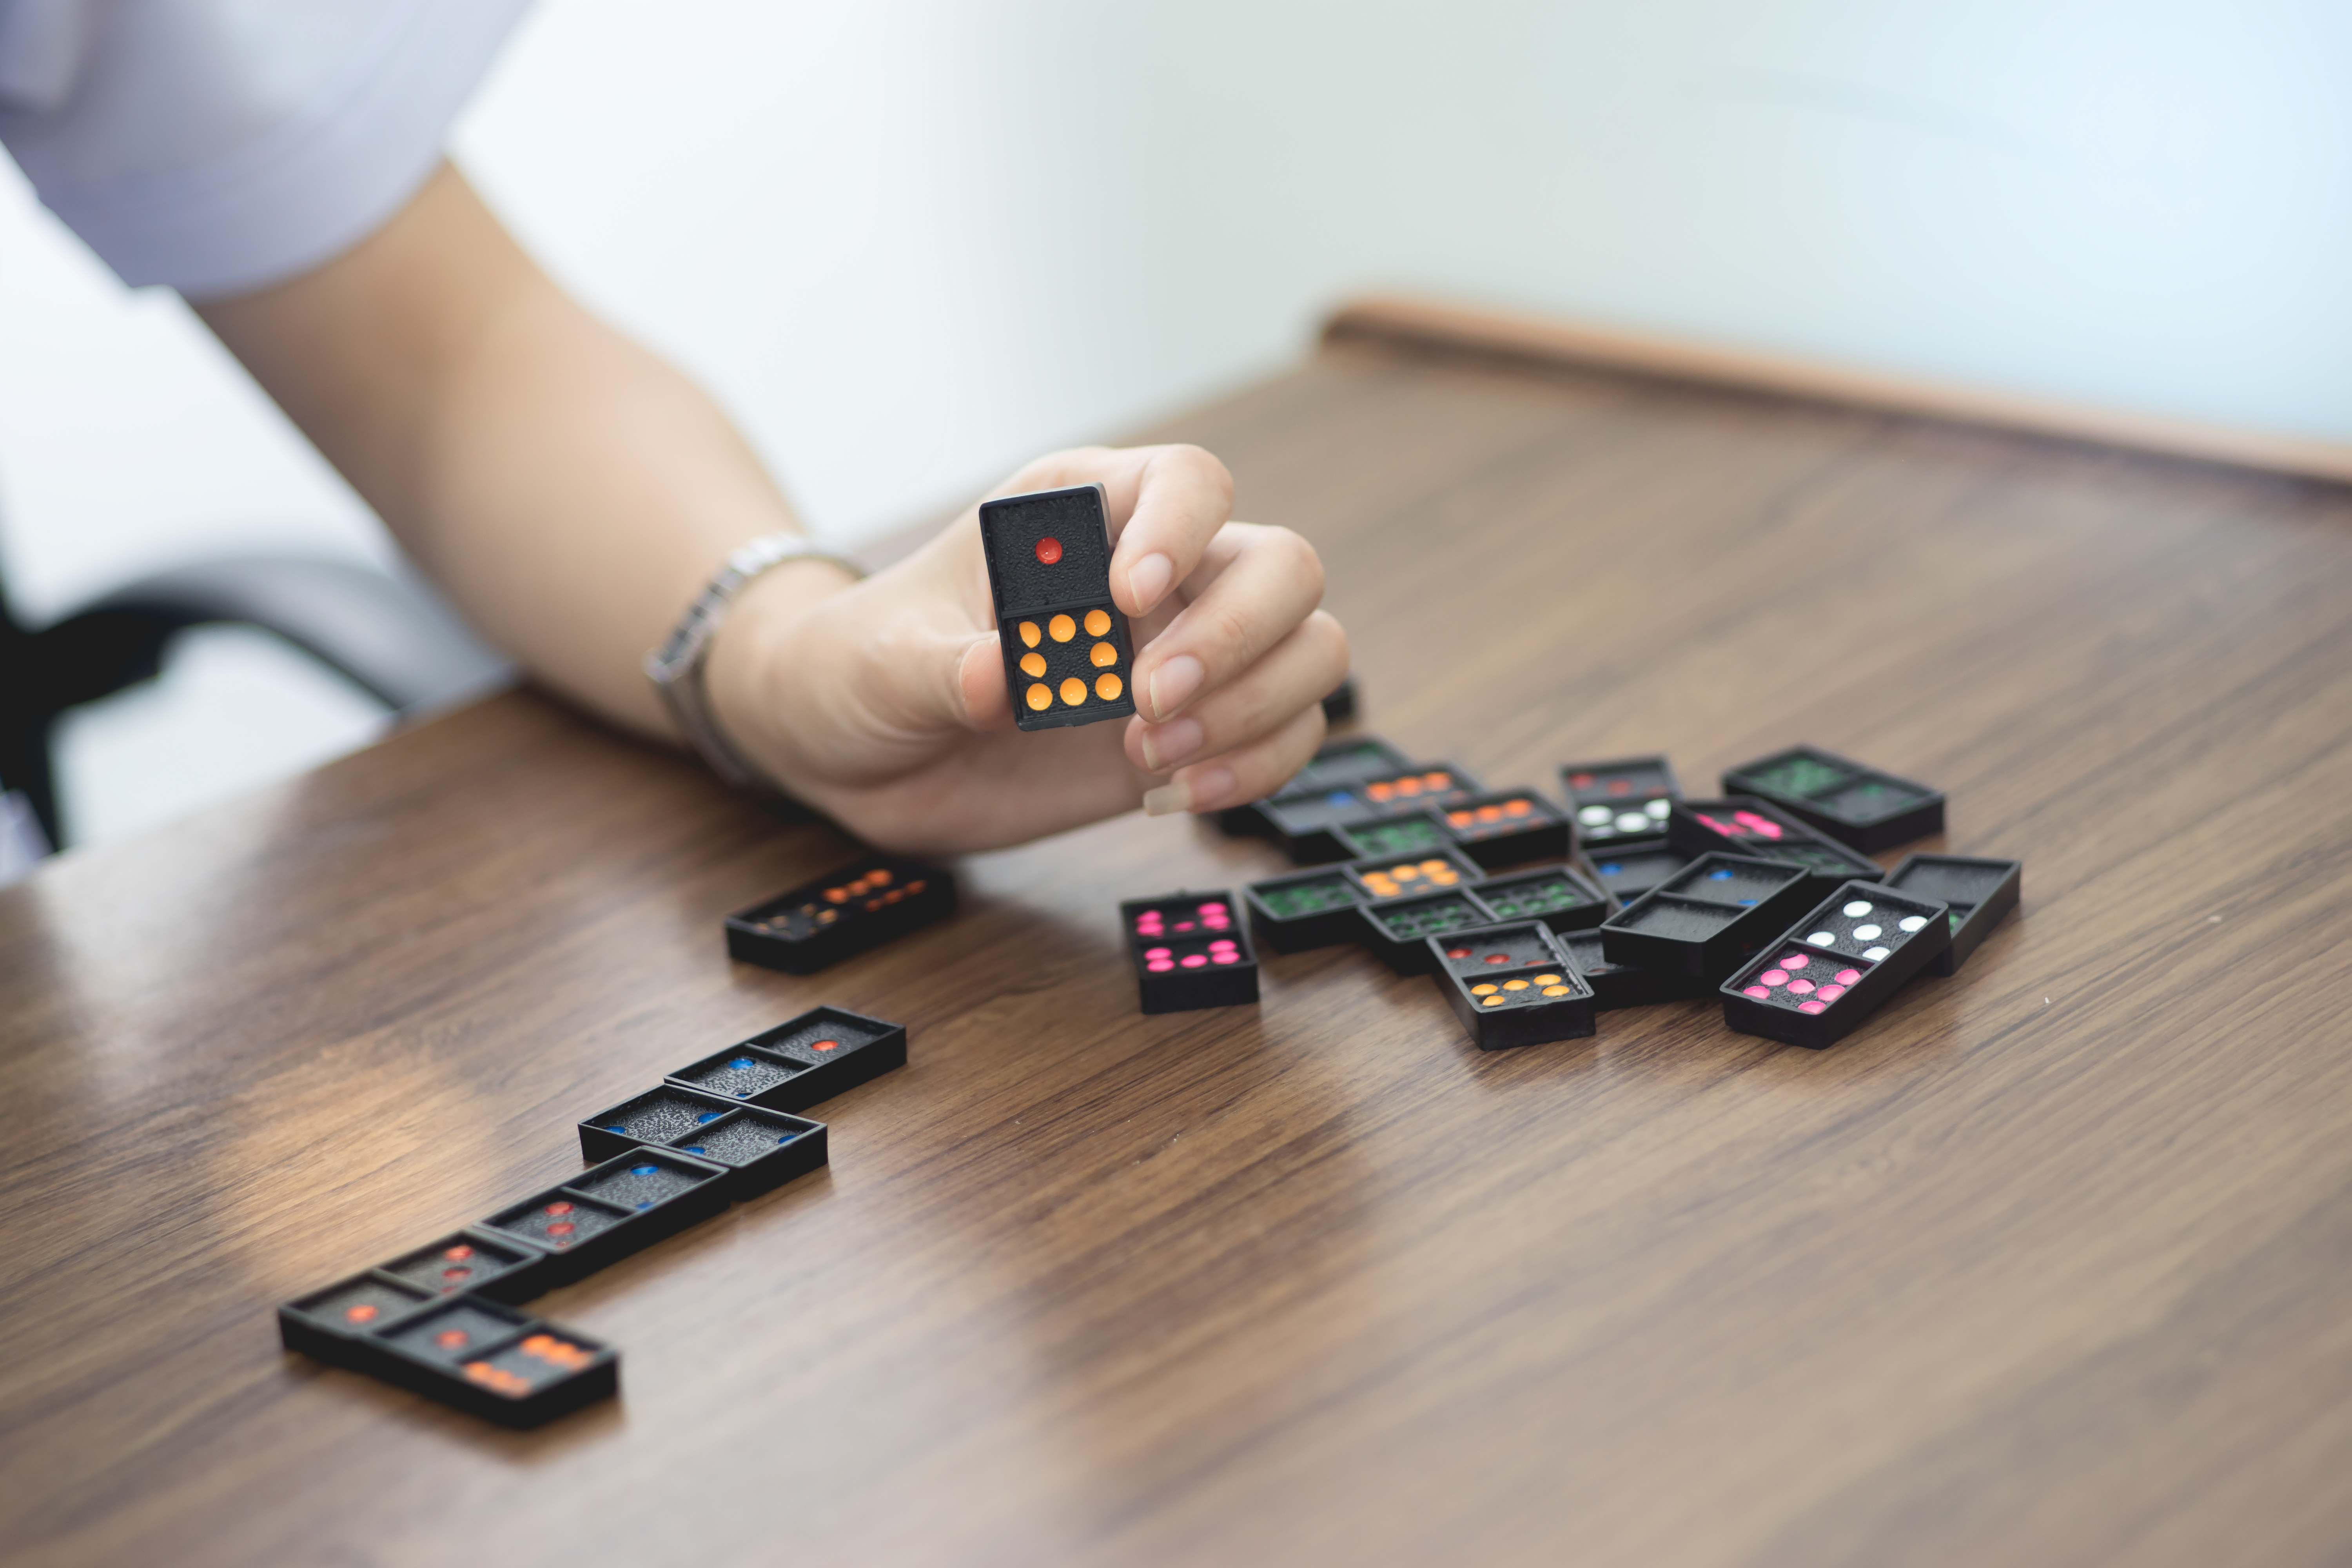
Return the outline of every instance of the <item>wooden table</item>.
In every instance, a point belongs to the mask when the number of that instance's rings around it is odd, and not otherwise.
[[[1559,762],[1665,749],[1693,785],[1783,742],[1808,739],[1948,789],[1951,849],[2022,858],[2026,903],[1953,981],[1919,981],[1861,1032],[1822,1054],[1734,1035],[1701,1003],[1604,1015],[1598,1039],[1480,1056],[1433,989],[1348,949],[1268,959],[1259,1009],[1140,1017],[1114,923],[1118,899],[1272,874],[1276,853],[1198,825],[1133,817],[968,864],[969,910],[952,924],[805,980],[727,963],[719,917],[846,858],[822,827],[776,828],[682,762],[613,739],[531,694],[501,695],[257,796],[56,866],[0,897],[0,1036],[8,1209],[0,1415],[0,1550],[12,1563],[1912,1563],[2341,1562],[2352,1549],[2352,841],[2341,796],[2352,761],[2352,495],[2321,484],[1745,394],[1355,343],[1153,434],[1210,444],[1236,471],[1244,515],[1295,524],[1321,547],[1376,731],[1501,783],[1555,786]],[[573,1121],[691,1058],[822,1000],[908,1022],[912,1065],[830,1103],[832,1167],[543,1300],[538,1310],[624,1347],[623,1398],[516,1436],[278,1351],[271,1307],[574,1169]]]

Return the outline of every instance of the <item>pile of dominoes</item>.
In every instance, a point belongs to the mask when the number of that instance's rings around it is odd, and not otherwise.
[[[1432,974],[1478,1047],[1496,1050],[1595,1035],[1599,1011],[1717,995],[1730,1028],[1816,1049],[1841,1040],[1916,974],[1952,975],[2020,900],[2020,861],[1913,852],[1889,871],[1868,857],[1943,831],[1945,798],[1937,789],[1804,745],[1727,771],[1720,798],[1685,799],[1664,756],[1567,764],[1560,771],[1565,810],[1534,789],[1487,790],[1455,763],[1415,762],[1375,736],[1330,742],[1276,796],[1220,815],[1226,832],[1268,837],[1309,869],[1250,884],[1240,894],[1184,892],[1123,904],[1121,913],[1146,1014],[1256,1001],[1256,941],[1283,953],[1352,942],[1370,949],[1397,973]]]

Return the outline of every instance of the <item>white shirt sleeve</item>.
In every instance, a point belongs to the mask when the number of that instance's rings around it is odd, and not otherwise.
[[[0,0],[0,138],[51,210],[130,285],[165,284],[196,299],[246,293],[305,271],[363,239],[397,212],[439,163],[446,132],[530,0]]]

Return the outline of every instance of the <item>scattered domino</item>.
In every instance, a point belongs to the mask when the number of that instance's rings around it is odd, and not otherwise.
[[[1244,922],[1229,890],[1206,893],[1182,892],[1121,904],[1120,914],[1138,982],[1142,1012],[1146,1015],[1254,1004],[1258,1000],[1257,962]]]
[[[1869,882],[1849,881],[1800,920],[1720,987],[1727,1025],[1736,1030],[1814,1048],[1825,1047],[1853,1030],[1904,983],[1948,950],[1952,938],[1948,905]]]
[[[1624,841],[1614,847],[1591,851],[1584,858],[1595,881],[1620,903],[1631,903],[1689,864],[1694,857],[1670,847],[1663,837]]]
[[[958,891],[952,873],[944,868],[895,857],[869,857],[819,879],[726,917],[724,927],[729,957],[790,973],[811,973],[954,914]]]
[[[1483,1051],[1511,1048],[1593,1035],[1595,993],[1569,961],[1555,934],[1539,921],[1466,930],[1425,940],[1436,980],[1475,1045]]]
[[[1415,763],[1354,781],[1333,780],[1309,789],[1286,791],[1260,804],[1260,812],[1271,833],[1298,864],[1313,864],[1349,857],[1336,830],[1343,826],[1363,826],[1387,818],[1414,816],[1433,807],[1444,808],[1475,796],[1483,788],[1473,776],[1451,763]]]
[[[1800,746],[1725,771],[1721,786],[1726,796],[1759,796],[1774,803],[1829,837],[1864,852],[1874,852],[1944,831],[1946,797],[1932,787],[1889,774],[1814,747]]]
[[[1950,976],[2019,902],[2021,889],[2021,863],[2012,860],[1913,853],[1882,879],[1885,885],[1916,896],[1941,900],[1949,907],[1952,939],[1949,948],[1931,963],[1928,973]]]
[[[1808,889],[1814,898],[1824,896],[1844,879],[1874,879],[1881,868],[1872,859],[1802,825],[1792,816],[1760,798],[1735,796],[1717,800],[1675,800],[1672,805],[1667,822],[1667,846],[1686,855],[1697,856],[1715,851],[1773,859],[1801,868],[1806,874]]]
[[[1392,776],[1412,767],[1412,759],[1386,742],[1373,735],[1354,735],[1328,740],[1303,768],[1267,799],[1330,793],[1375,779]],[[1222,830],[1235,836],[1279,837],[1263,809],[1263,800],[1219,811],[1215,819]]]
[[[1244,906],[1254,939],[1277,952],[1296,952],[1352,941],[1357,926],[1355,912],[1366,900],[1361,886],[1339,868],[1321,868],[1247,884],[1243,890]]]
[[[1491,869],[1535,861],[1565,859],[1573,847],[1568,818],[1532,789],[1472,796],[1443,807],[1441,820],[1463,851],[1483,867]]]
[[[1603,954],[1611,963],[1636,964],[1687,977],[1718,980],[1729,973],[1747,954],[1776,938],[1787,922],[1811,900],[1805,873],[1797,868],[1763,858],[1707,853],[1601,924]]]
[[[1690,999],[1710,994],[1711,987],[1703,980],[1633,964],[1611,963],[1604,955],[1602,934],[1596,929],[1559,933],[1559,946],[1593,992],[1595,1012]]]
[[[1588,851],[1615,847],[1663,836],[1671,801],[1680,796],[1680,788],[1668,760],[1664,755],[1564,765],[1560,770],[1563,791],[1572,814],[1579,847]]]
[[[1617,907],[1610,895],[1570,866],[1558,863],[1489,876],[1474,885],[1478,899],[1503,921],[1538,919],[1557,933],[1596,927]]]

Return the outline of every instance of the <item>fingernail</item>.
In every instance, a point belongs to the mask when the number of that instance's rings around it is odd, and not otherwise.
[[[1148,816],[1178,815],[1189,809],[1192,798],[1191,791],[1185,783],[1178,781],[1147,791],[1142,797],[1142,805]]]
[[[1234,786],[1234,775],[1225,768],[1212,768],[1204,770],[1195,770],[1189,783],[1190,798],[1187,809],[1201,809],[1206,804],[1220,802],[1232,793]]]
[[[1145,556],[1129,570],[1130,594],[1138,605],[1139,613],[1149,613],[1167,593],[1172,583],[1173,568],[1171,560],[1164,554],[1156,552]]]
[[[1190,655],[1179,655],[1165,661],[1151,675],[1150,685],[1155,721],[1163,721],[1198,690],[1204,678],[1204,668],[1199,659]]]
[[[1142,749],[1150,772],[1168,772],[1199,750],[1204,740],[1204,731],[1197,720],[1181,719],[1166,726],[1146,731],[1142,741]]]

